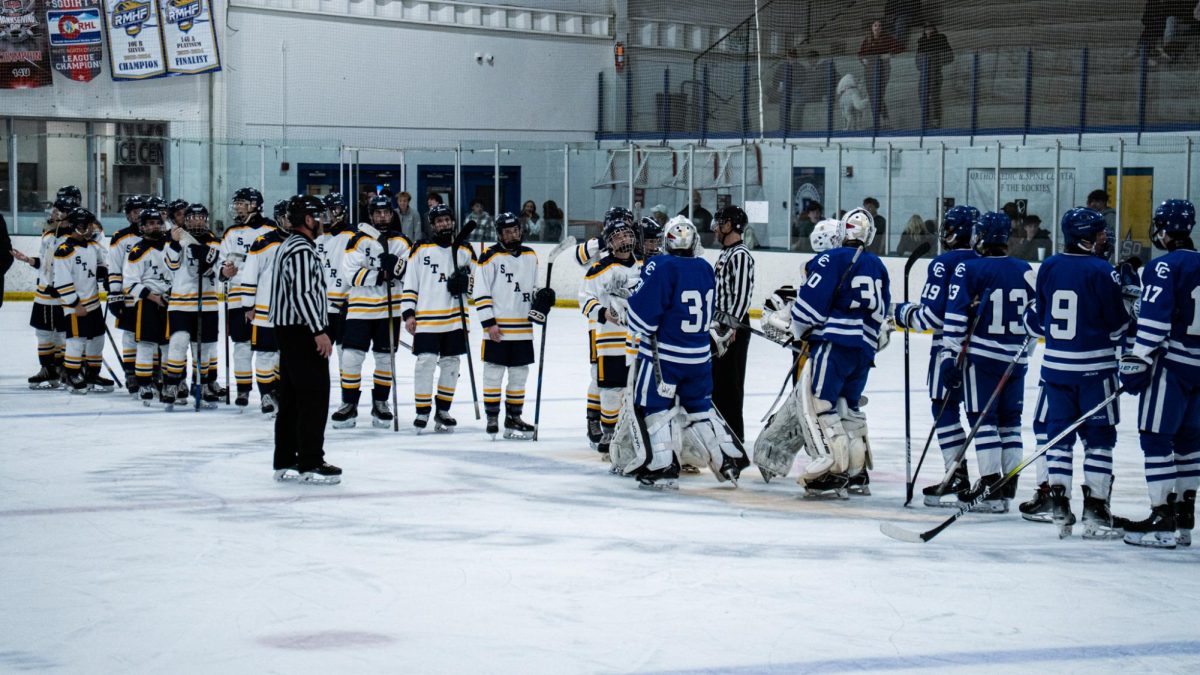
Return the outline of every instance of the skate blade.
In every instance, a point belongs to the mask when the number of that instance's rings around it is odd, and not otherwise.
[[[164,403],[163,406],[164,411],[169,413],[174,411],[175,405],[172,403]]]
[[[849,491],[844,488],[840,488],[832,490],[821,490],[806,488],[802,498],[818,501],[825,500],[849,500]]]
[[[1008,507],[1004,500],[992,500],[982,502],[970,508],[970,512],[975,513],[1002,514],[1007,513]],[[962,507],[967,504],[959,502]]]
[[[723,480],[731,483],[734,488],[738,487],[739,476],[735,474],[731,471],[717,473]]]
[[[759,465],[758,469],[765,483],[769,483],[776,474],[773,472],[760,466]]]
[[[869,486],[863,486],[857,487],[848,488],[849,493],[860,496],[871,496],[871,492]]]
[[[81,389],[72,388],[68,390],[70,394],[75,395],[80,395],[80,396],[89,394],[87,388]]]
[[[610,453],[606,452],[600,452],[599,455],[601,461],[603,462],[612,463],[611,457]]]
[[[687,464],[683,464],[680,468],[680,473],[693,474],[697,474],[701,473],[700,468],[692,465]]]
[[[274,480],[278,482],[294,482],[299,481],[301,477],[297,470],[293,468],[274,470]]]
[[[331,426],[335,429],[353,429],[357,423],[351,419],[343,422],[334,422]]]
[[[533,440],[533,431],[528,432],[515,430],[505,430],[502,436],[506,439],[515,440]]]
[[[375,428],[379,428],[384,429],[392,427],[392,420],[384,420],[380,418],[374,417],[372,419],[372,426]]]
[[[1175,549],[1177,544],[1174,533],[1126,533],[1122,539],[1126,544],[1143,547],[1167,549]]]
[[[1052,523],[1052,517],[1048,514],[1037,513],[1031,514],[1022,513],[1021,516],[1026,521],[1038,523]]]
[[[1066,539],[1071,537],[1072,533],[1073,525],[1057,525],[1059,539]]]
[[[304,484],[319,485],[334,485],[339,484],[341,480],[341,476],[321,476],[317,474],[301,474],[299,482]]]
[[[29,389],[34,390],[43,390],[45,391],[58,389],[60,385],[59,385],[58,381],[48,381],[46,382],[29,384]]]
[[[669,491],[678,490],[678,484],[676,480],[672,479],[668,479],[666,480],[660,480],[653,483],[647,483],[639,482],[637,486],[641,489],[655,491]]]
[[[1111,528],[1105,525],[1085,523],[1083,532],[1080,537],[1085,540],[1113,540],[1123,538],[1124,534],[1123,530]]]
[[[437,433],[450,434],[454,433],[454,427],[449,427],[441,425],[435,425],[434,431]]]
[[[1181,546],[1190,547],[1192,542],[1191,530],[1177,530],[1176,535],[1176,539],[1177,545]]]
[[[103,394],[112,393],[113,389],[112,387],[96,386],[91,386],[88,390],[92,393],[101,393]]]
[[[958,508],[960,504],[955,493],[940,496],[926,495],[923,502],[926,507],[937,508]]]

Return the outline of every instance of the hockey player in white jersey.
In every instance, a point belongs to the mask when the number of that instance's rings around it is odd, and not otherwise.
[[[123,272],[131,250],[142,238],[140,227],[140,214],[147,205],[147,199],[140,195],[133,195],[125,199],[123,207],[127,225],[113,233],[108,246],[109,272],[107,304],[108,310],[116,319],[115,325],[121,336],[121,361],[126,378],[126,387],[131,395],[137,394],[139,383],[135,370],[137,346],[132,314],[135,300],[129,296],[128,289],[129,284],[124,281]]]
[[[602,234],[608,253],[590,268],[580,287],[579,298],[581,311],[588,319],[592,337],[592,351],[595,356],[593,369],[599,389],[601,436],[596,448],[603,458],[608,459],[609,449],[616,427],[628,378],[628,371],[632,345],[625,321],[628,306],[627,299],[639,278],[641,266],[634,254],[636,238],[632,217],[625,209],[610,209]]]
[[[250,332],[251,350],[254,356],[255,380],[260,392],[260,409],[263,415],[275,416],[277,404],[275,392],[279,379],[279,350],[273,326],[269,320],[274,262],[279,246],[288,236],[286,221],[287,200],[276,203],[274,211],[276,226],[257,238],[250,246],[240,275],[242,287],[252,300],[252,307],[246,310],[246,316],[251,325]]]
[[[168,309],[169,340],[164,371],[164,381],[160,401],[169,409],[175,404],[186,405],[188,390],[186,383],[188,354],[192,357],[192,371],[195,389],[205,407],[215,407],[220,397],[216,388],[219,293],[217,278],[220,242],[209,230],[209,212],[203,204],[191,204],[184,209],[183,226],[171,228],[171,241],[164,250],[164,260],[172,276]],[[199,336],[199,353],[193,348]]]
[[[371,415],[373,427],[382,428],[392,426],[396,411],[391,410],[388,403],[394,379],[392,368],[395,356],[391,351],[399,334],[403,281],[407,260],[413,245],[400,231],[388,197],[378,196],[370,200],[367,212],[372,224],[362,226],[346,241],[339,277],[349,284],[345,321],[342,327],[341,378],[341,405],[332,417],[334,428],[355,427],[361,391],[361,374],[367,351],[371,351],[374,362]]]
[[[597,448],[602,437],[600,392],[597,380],[597,355],[595,347],[595,330],[589,321],[588,339],[589,351],[590,377],[586,395],[586,434],[593,448]],[[603,237],[592,237],[576,245],[573,258],[583,268],[585,276],[594,264],[607,252]],[[633,214],[623,207],[612,207],[605,213],[604,222],[616,219],[632,222]]]
[[[418,243],[410,256],[405,274],[402,306],[405,328],[413,337],[413,353],[417,360],[414,375],[414,395],[417,411],[413,424],[419,430],[427,427],[432,409],[436,431],[451,432],[458,422],[449,414],[459,375],[460,359],[467,349],[467,337],[464,328],[464,297],[470,295],[471,271],[477,257],[469,243],[457,244],[455,240],[455,222],[448,207],[439,204],[430,209],[431,239]],[[437,395],[432,394],[436,369],[437,373]]]
[[[323,203],[326,209],[327,219],[322,235],[316,240],[317,248],[327,275],[326,280],[328,306],[327,310],[329,321],[328,335],[337,348],[339,364],[341,360],[341,334],[344,323],[350,283],[342,277],[342,266],[349,240],[356,231],[347,221],[344,199],[340,193],[334,192],[325,196]]]
[[[137,391],[144,404],[148,406],[155,397],[154,370],[156,360],[167,361],[167,305],[173,276],[166,262],[165,249],[168,241],[164,227],[164,215],[156,209],[145,208],[139,213],[141,238],[130,251],[123,270],[124,290],[134,304],[127,309],[137,345],[135,371]]]
[[[29,324],[35,332],[40,370],[28,379],[30,389],[57,389],[63,381],[66,321],[61,303],[55,293],[53,267],[55,251],[72,232],[66,216],[78,204],[69,193],[58,196],[50,211],[40,239],[38,256],[31,257],[13,249],[14,259],[24,262],[36,270],[36,285]]]
[[[66,216],[72,232],[55,250],[53,263],[56,295],[63,307],[66,323],[65,365],[68,392],[84,395],[90,391],[112,392],[113,382],[100,376],[104,335],[104,322],[100,307],[99,292],[103,279],[107,274],[102,246],[92,239],[95,216],[85,209],[76,207]]]
[[[231,205],[234,224],[225,230],[222,239],[220,252],[222,264],[221,279],[227,282],[227,304],[226,329],[233,344],[233,368],[236,385],[235,405],[244,408],[249,405],[249,398],[254,382],[252,336],[251,324],[243,310],[253,308],[254,296],[245,284],[242,272],[249,249],[257,238],[276,228],[276,224],[261,214],[263,195],[255,188],[241,188],[235,192]]]
[[[494,437],[500,432],[500,413],[502,393],[505,407],[504,438],[531,439],[535,428],[522,419],[526,383],[531,365],[534,361],[533,332],[530,311],[536,304],[543,318],[556,299],[551,288],[536,289],[538,258],[532,249],[523,245],[524,229],[519,219],[507,211],[494,219],[498,242],[480,256],[476,269],[473,295],[476,313],[486,334],[482,342],[481,357],[483,364],[483,396],[487,425],[486,432]],[[506,388],[503,383],[506,372],[508,377]]]

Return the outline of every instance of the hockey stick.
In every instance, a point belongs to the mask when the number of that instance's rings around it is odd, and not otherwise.
[[[1008,481],[1015,477],[1024,469],[1046,453],[1049,449],[1071,433],[1093,415],[1102,410],[1124,392],[1125,388],[1123,385],[1105,399],[1071,423],[1058,434],[1050,439],[995,483],[986,487],[971,502],[961,506],[957,512],[937,526],[924,532],[914,532],[886,522],[880,524],[880,529],[883,534],[897,540],[912,543],[925,543],[936,536],[973,508],[1001,489]]]
[[[113,349],[116,355],[120,360],[121,353],[111,332],[107,323],[108,313],[108,306],[106,302],[103,312],[104,330],[110,345]],[[102,357],[102,361],[105,367],[116,383],[117,387],[124,388],[125,385],[108,364]]]
[[[464,341],[466,345],[466,354],[473,400],[475,420],[481,419],[479,404],[469,337],[469,328],[464,297],[458,296],[461,323],[464,333]],[[468,221],[461,230],[455,240],[452,247],[452,260],[457,269],[457,253],[474,231],[476,226],[475,221]]]
[[[805,352],[805,348],[792,343],[781,343],[773,339],[760,330],[746,323],[739,320],[726,312],[718,310],[714,312],[714,320],[721,325],[729,328],[738,329],[743,329],[776,345],[790,350],[799,355]]]
[[[542,326],[538,360],[538,376],[536,387],[533,441],[538,440],[544,366],[544,360],[546,344],[546,334],[548,322],[548,313]],[[568,236],[548,254],[547,261],[546,287],[550,288],[554,261],[562,253],[569,248],[573,248],[576,244],[576,239],[572,236]]]
[[[760,418],[760,422],[766,422],[774,413],[776,408],[782,400],[787,389],[788,384],[796,381],[799,370],[803,368],[807,360],[808,343],[805,341],[802,353],[797,353],[790,368],[787,372],[777,395],[762,418]]]
[[[911,502],[913,489],[912,475],[911,420],[910,329],[906,322],[904,329],[904,377],[905,387],[904,398],[905,432],[906,489],[906,505]],[[909,282],[911,269],[932,247],[928,241],[921,243],[911,254],[905,264],[903,275],[903,302],[907,305],[910,299],[909,292]]]
[[[655,378],[656,388],[657,393],[663,398],[674,399],[676,395],[676,386],[665,382],[662,375],[661,365],[659,353],[657,337],[653,335],[647,337],[650,342],[653,365],[653,374]]]
[[[197,274],[198,278],[195,341],[195,353],[193,358],[194,374],[194,386],[193,390],[194,406],[194,411],[199,412],[201,408],[202,378],[202,370],[200,365],[202,345],[201,338],[203,318],[203,286],[204,272],[200,267],[200,261],[197,259]],[[185,230],[183,234],[190,236]]]

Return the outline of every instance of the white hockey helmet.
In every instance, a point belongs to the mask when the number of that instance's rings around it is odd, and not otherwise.
[[[855,208],[846,214],[843,220],[844,232],[843,241],[859,241],[865,246],[869,246],[872,242],[876,232],[876,228],[873,216],[863,208]]]
[[[819,253],[841,246],[845,236],[845,232],[842,222],[836,219],[825,219],[818,222],[814,227],[809,237],[813,251]]]
[[[698,247],[699,238],[696,227],[687,217],[680,215],[674,217],[667,222],[663,236],[663,249],[669,254],[689,257],[694,256]]]

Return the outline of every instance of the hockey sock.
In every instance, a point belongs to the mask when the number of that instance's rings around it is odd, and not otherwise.
[[[598,367],[594,364],[590,367],[591,378],[587,392],[587,402],[586,413],[588,419],[599,419],[601,416],[601,410],[600,391],[598,385]]]
[[[931,401],[934,416],[938,415],[940,410],[941,415],[935,418],[936,431],[939,447],[943,456],[945,467],[947,471],[951,469],[966,437],[966,432],[962,426],[959,405],[953,402],[942,408],[942,401]]]
[[[438,380],[436,400],[436,408],[440,411],[449,410],[454,398],[457,381],[459,377],[460,356],[443,356],[438,361]]]
[[[249,341],[244,342],[234,342],[233,349],[233,366],[235,383],[238,392],[249,392],[253,386],[254,371],[252,365],[252,347]]]
[[[414,398],[417,415],[427,415],[431,413],[433,397],[433,382],[438,360],[437,354],[431,353],[418,354],[414,372]],[[347,350],[345,355],[349,356],[351,350]]]
[[[502,395],[502,383],[505,367],[497,364],[485,362],[483,366],[482,381],[483,397],[485,412],[490,416],[499,414]]]
[[[64,364],[68,374],[72,378],[78,375],[82,368],[84,360],[83,356],[87,342],[87,338],[77,338],[73,337],[66,340]]]
[[[138,356],[140,352],[140,346],[133,331],[121,331],[121,358],[122,366],[126,373],[136,373],[136,365],[138,361]]]
[[[203,372],[203,383],[217,382],[217,342],[205,342],[201,344],[201,361]]]
[[[1172,434],[1140,431],[1140,444],[1145,457],[1145,472],[1149,496],[1152,507],[1166,504],[1168,494],[1175,492],[1177,470],[1174,459]]]
[[[508,368],[508,383],[505,392],[505,405],[509,416],[519,416],[523,409],[525,393],[525,388],[529,372],[529,366],[517,366]]]
[[[152,342],[137,342],[135,369],[136,380],[139,386],[145,387],[152,386],[153,382],[154,366],[154,362],[155,356],[159,349],[159,345]]]
[[[191,346],[191,333],[184,331],[173,331],[169,340],[167,360],[165,362],[164,373],[167,383],[177,383],[184,379],[184,375],[187,364],[187,356]]]
[[[50,331],[35,329],[35,333],[37,340],[37,345],[38,357],[40,365],[48,369],[55,368],[55,355],[59,351],[54,339],[54,333]]]
[[[391,363],[387,352],[381,352],[375,351],[373,355],[375,366],[373,374],[373,379],[372,400],[377,401],[387,401],[390,395],[391,388],[393,385],[393,375],[391,369]]]
[[[265,352],[254,352],[255,360],[255,377],[260,395],[268,395],[274,392],[278,377],[278,371],[279,351]]]
[[[341,384],[341,396],[343,403],[356,405],[360,399],[361,373],[363,363],[365,359],[365,352],[360,350],[346,349],[341,360],[340,380]]]
[[[614,433],[618,419],[621,406],[622,397],[624,390],[623,388],[602,388],[600,391],[601,408],[600,415],[602,430],[606,436],[610,436]]]
[[[992,424],[980,424],[975,439],[976,454],[980,476],[1002,473],[1002,445],[998,428]],[[978,420],[979,414],[972,413],[967,416],[973,425]]]
[[[1184,423],[1185,427],[1176,434],[1174,445],[1174,457],[1177,473],[1177,492],[1181,494],[1187,491],[1195,491],[1200,485],[1200,429],[1189,427],[1185,425],[1196,422],[1191,420]]]

